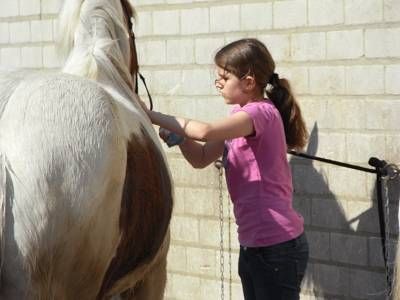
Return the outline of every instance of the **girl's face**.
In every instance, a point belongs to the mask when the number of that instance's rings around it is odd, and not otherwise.
[[[215,85],[218,90],[225,100],[226,104],[238,104],[242,106],[250,102],[258,100],[263,97],[258,90],[255,81],[253,77],[247,75],[242,78],[238,78],[238,77],[222,68],[217,66],[216,68],[217,78],[215,81]]]
[[[246,103],[242,103],[245,98],[245,92],[242,80],[237,77],[233,74],[217,66],[216,69],[216,73],[217,78],[215,81],[215,85],[227,104],[238,104],[243,105]]]

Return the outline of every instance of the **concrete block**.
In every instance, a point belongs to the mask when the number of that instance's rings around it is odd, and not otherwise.
[[[174,216],[171,221],[171,237],[173,241],[188,242],[196,243],[199,242],[199,221],[197,218],[180,216]]]
[[[313,269],[312,277],[314,282],[314,286],[315,286],[321,291],[328,294],[340,296],[348,296],[350,293],[350,270],[347,268],[332,265],[314,264]]]
[[[218,215],[219,191],[218,190],[199,188],[182,188],[183,194],[184,208],[185,214],[204,216],[212,216],[217,217]],[[225,204],[228,200],[225,193],[223,193]]]
[[[141,37],[149,35],[151,35],[153,31],[153,16],[151,11],[138,11],[137,13],[137,17],[135,21],[134,30],[135,34],[137,37]]]
[[[19,0],[19,14],[23,16],[33,15],[37,15],[40,14],[41,10],[41,1],[39,0]]]
[[[309,25],[314,26],[335,25],[344,23],[344,15],[343,2],[335,0],[309,0],[308,7],[308,11]]]
[[[351,200],[347,201],[346,215],[350,229],[358,233],[374,233],[374,234],[379,232],[379,224],[377,212],[377,208],[373,206],[372,199],[373,197],[369,196],[364,198],[360,198],[360,201],[355,200]],[[368,192],[371,191],[367,188]]]
[[[176,245],[172,243],[170,246],[168,253],[167,262],[167,267],[168,271],[186,272],[187,268],[187,258],[186,249],[188,249],[184,246]]]
[[[194,54],[195,50],[194,43],[192,39],[169,39],[165,42],[167,42],[167,64],[178,64],[180,65],[185,64],[190,64],[194,62]]]
[[[162,4],[166,2],[166,0],[135,0],[135,6],[146,6],[156,4]]]
[[[329,121],[329,117],[332,113],[328,109],[328,100],[324,99],[320,99],[308,98],[302,95],[300,99],[300,105],[303,117],[306,123],[307,128],[309,132],[312,132],[314,126],[317,125],[320,129],[327,128],[332,128]]]
[[[371,156],[384,157],[385,153],[385,139],[384,135],[377,134],[349,133],[346,136],[346,142],[348,151],[347,156],[349,163],[361,163],[366,164]]]
[[[350,59],[359,58],[363,56],[364,52],[364,35],[363,30],[351,30],[347,31],[332,31],[327,33],[327,59]]]
[[[199,299],[198,294],[201,284],[200,286],[201,279],[192,275],[186,275],[176,274],[170,273],[168,279],[168,286],[166,295],[167,299],[191,299],[195,300]]]
[[[263,30],[272,28],[272,2],[267,3],[258,3],[242,4],[240,7],[240,18],[241,30]]]
[[[223,38],[215,37],[217,38],[199,38],[195,40],[195,62],[198,64],[209,64],[213,65],[214,61],[214,57],[218,50],[224,46],[225,42]]]
[[[317,155],[330,159],[342,161],[346,161],[346,137],[344,133],[327,133],[319,133],[318,140],[318,144]]]
[[[276,29],[292,28],[297,27],[302,27],[307,25],[307,1],[303,0],[288,0],[286,1],[275,1],[273,4],[273,27]]]
[[[291,67],[287,68],[281,67],[277,67],[276,71],[279,75],[282,78],[286,78],[289,82],[291,86],[292,92],[293,92],[295,96],[301,94],[305,94],[309,93],[309,71],[307,67]],[[301,99],[296,99],[299,100]]]
[[[373,100],[366,100],[366,129],[379,130],[391,130],[396,131],[400,130],[399,118],[400,110],[400,104],[398,101],[378,99]]]
[[[368,123],[366,120],[367,117],[365,105],[364,101],[357,99],[348,99],[344,100],[336,99],[328,100],[328,112],[329,112],[326,116],[326,120],[329,128],[342,129],[356,129],[360,130],[365,128]]]
[[[346,93],[356,95],[363,95],[384,94],[384,67],[379,65],[369,65],[367,66],[352,66],[346,67]]]
[[[204,219],[200,219],[200,243],[202,246],[206,246],[218,248],[220,246],[221,238],[220,221],[218,220]],[[223,244],[225,249],[229,246],[228,241],[229,243],[229,232],[227,229],[228,227],[226,222],[224,222],[223,233]]]
[[[328,176],[327,169],[318,165],[314,165],[309,162],[306,164],[299,164],[295,166],[295,162],[297,158],[292,158],[290,162],[292,163],[293,177],[294,190],[300,194],[307,194],[318,195],[330,193],[328,184],[327,180]]]
[[[310,251],[310,258],[312,258],[322,260],[329,261],[331,256],[330,239],[330,234],[327,232],[321,232],[309,230],[307,230],[306,234],[309,243]]]
[[[400,2],[396,0],[384,0],[384,20],[387,21],[391,22],[394,21],[399,21],[400,19]]]
[[[353,170],[344,168],[329,168],[329,183],[331,191],[336,195],[339,195],[349,197],[368,198],[368,193],[366,189],[366,173],[362,172],[357,172]]]
[[[365,49],[367,57],[380,57],[384,58],[395,57],[400,57],[400,28],[384,28],[382,29],[370,29],[366,30],[365,37]]]
[[[368,262],[367,239],[363,237],[352,235],[343,234],[335,233],[331,233],[331,242],[332,260],[342,263],[358,265],[362,266],[366,266]]]
[[[322,60],[326,58],[326,34],[323,32],[314,32],[310,33],[301,33],[292,35],[292,47],[291,51],[292,59],[295,60],[305,61]]]
[[[0,24],[0,44],[5,44],[9,43],[9,23],[3,22],[1,23]]]
[[[239,5],[231,4],[232,5],[216,6],[210,8],[210,32],[227,32],[238,31],[240,28],[240,14]]]
[[[321,67],[309,67],[310,81],[310,92],[315,95],[343,95],[345,91],[345,68],[341,66],[326,66]]]
[[[217,267],[216,258],[216,251],[211,249],[207,249],[188,247],[186,251],[187,251],[187,261],[188,259],[187,267],[189,272],[193,274],[213,276],[216,272]]]
[[[346,202],[341,201],[332,194],[330,196],[325,198],[320,197],[312,200],[312,225],[329,229],[342,230],[348,230],[349,226],[346,219],[345,210]],[[331,192],[334,193],[334,191]]]
[[[149,86],[154,93],[159,94],[176,94],[181,87],[181,71],[177,70],[161,70],[159,71],[153,71],[151,78],[151,83]]]
[[[172,35],[179,34],[180,30],[180,11],[178,10],[166,10],[162,11],[154,11],[153,14],[153,34],[158,35]]]
[[[13,0],[2,0],[0,12],[0,17],[9,17],[18,16],[19,12],[19,1]]]
[[[174,204],[173,213],[179,215],[183,215],[185,212],[184,205],[185,207],[185,188],[183,187],[175,187],[174,192]],[[168,154],[167,153],[168,161],[170,158]]]
[[[42,51],[42,47],[38,46],[39,47],[22,47],[21,52],[21,67],[28,68],[42,68],[43,66]]]
[[[350,284],[351,296],[355,298],[362,299],[367,299],[376,300],[385,299],[386,292],[387,288],[386,281],[386,276],[384,272],[374,272],[362,270],[355,269],[350,271]]]
[[[310,225],[311,223],[311,201],[308,197],[299,195],[297,195],[297,191],[295,189],[294,193],[293,202],[293,206],[296,211],[303,217],[305,226],[306,225]]]
[[[162,65],[166,64],[166,42],[163,40],[158,40],[156,41],[143,41],[137,44],[137,49],[138,53],[139,61],[141,65]]]
[[[388,65],[390,66],[386,66],[385,75],[385,92],[388,94],[400,94],[400,84],[399,86],[400,78],[400,65]]]
[[[345,0],[345,23],[348,24],[373,23],[379,22],[383,20],[383,9],[382,0]]]
[[[21,49],[19,48],[2,48],[0,53],[0,61],[2,66],[7,67],[20,67],[21,65]]]
[[[210,14],[208,8],[195,8],[191,9],[187,9],[181,10],[181,34],[191,34],[208,33],[210,30]]]
[[[209,70],[199,69],[195,69],[193,70],[183,70],[182,73],[183,84],[181,90],[183,95],[209,95],[212,87],[211,81],[210,74]]]
[[[41,0],[42,12],[44,14],[58,14],[64,2],[63,0]]]
[[[30,37],[30,25],[29,21],[24,21],[22,22],[14,22],[9,24],[10,36],[10,43],[18,43],[29,42],[31,38]]]
[[[285,61],[290,60],[290,36],[286,34],[275,34],[273,35],[259,35],[257,38],[264,43],[270,52],[272,56],[275,61]]]
[[[370,266],[374,267],[385,268],[384,264],[382,246],[380,237],[369,237],[368,239],[369,253],[369,262]],[[396,253],[397,247],[397,240],[395,239],[390,239],[386,241],[386,243],[388,254],[388,262],[394,262],[395,260]]]
[[[400,163],[398,153],[400,153],[400,135],[398,134],[387,134],[385,140],[385,149],[386,147],[385,159],[388,161],[394,162],[398,164]]]
[[[53,25],[54,25],[52,20],[34,20],[30,22],[31,32],[31,42],[47,42],[52,41],[54,40],[53,29]]]

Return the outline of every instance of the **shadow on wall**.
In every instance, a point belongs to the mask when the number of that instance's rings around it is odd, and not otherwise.
[[[306,231],[310,247],[310,259],[306,276],[303,286],[303,293],[312,295],[319,299],[384,299],[387,291],[386,277],[381,246],[377,203],[375,188],[368,194],[363,197],[353,195],[350,183],[348,187],[341,187],[341,191],[348,189],[344,196],[337,197],[334,190],[330,190],[329,179],[333,176],[346,176],[341,182],[345,185],[347,176],[356,176],[355,173],[360,171],[348,169],[344,170],[340,167],[321,163],[316,164],[311,160],[291,156],[290,163],[292,168],[295,193],[294,198],[294,206],[304,217]],[[390,201],[389,210],[390,241],[388,243],[389,261],[393,266],[398,230],[398,201],[400,192],[400,180],[388,182],[388,193]],[[314,124],[306,154],[316,155],[318,147],[318,126]],[[365,173],[366,179],[358,184],[365,185],[367,180],[373,183],[375,174]]]

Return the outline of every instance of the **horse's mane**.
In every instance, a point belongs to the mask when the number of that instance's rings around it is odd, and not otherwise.
[[[106,74],[111,74],[117,85],[122,85],[123,80],[131,90],[132,83],[129,67],[129,55],[130,51],[129,46],[129,35],[123,9],[121,4],[121,0],[66,0],[62,9],[59,15],[59,34],[58,38],[59,52],[68,56],[66,63],[63,69],[64,72],[97,80],[102,69]],[[133,13],[132,6],[129,10]]]
[[[136,114],[135,121],[143,124],[157,143],[159,138],[151,131],[154,131],[149,120],[141,108],[133,89],[135,79],[131,75],[129,66],[132,53],[130,35],[126,18],[124,13],[124,9],[134,17],[135,12],[127,0],[66,0],[59,15],[59,29],[58,46],[60,52],[69,53],[62,71],[66,73],[95,80],[101,86],[118,102]],[[131,118],[127,115],[121,126],[126,126],[124,133],[131,132],[133,127]]]

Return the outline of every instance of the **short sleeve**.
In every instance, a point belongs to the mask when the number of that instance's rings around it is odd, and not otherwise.
[[[266,124],[266,119],[261,105],[258,105],[254,103],[255,104],[249,104],[242,107],[238,107],[234,112],[243,111],[250,115],[251,120],[252,118],[255,134],[253,137],[257,138],[261,132],[263,132],[265,128]]]

